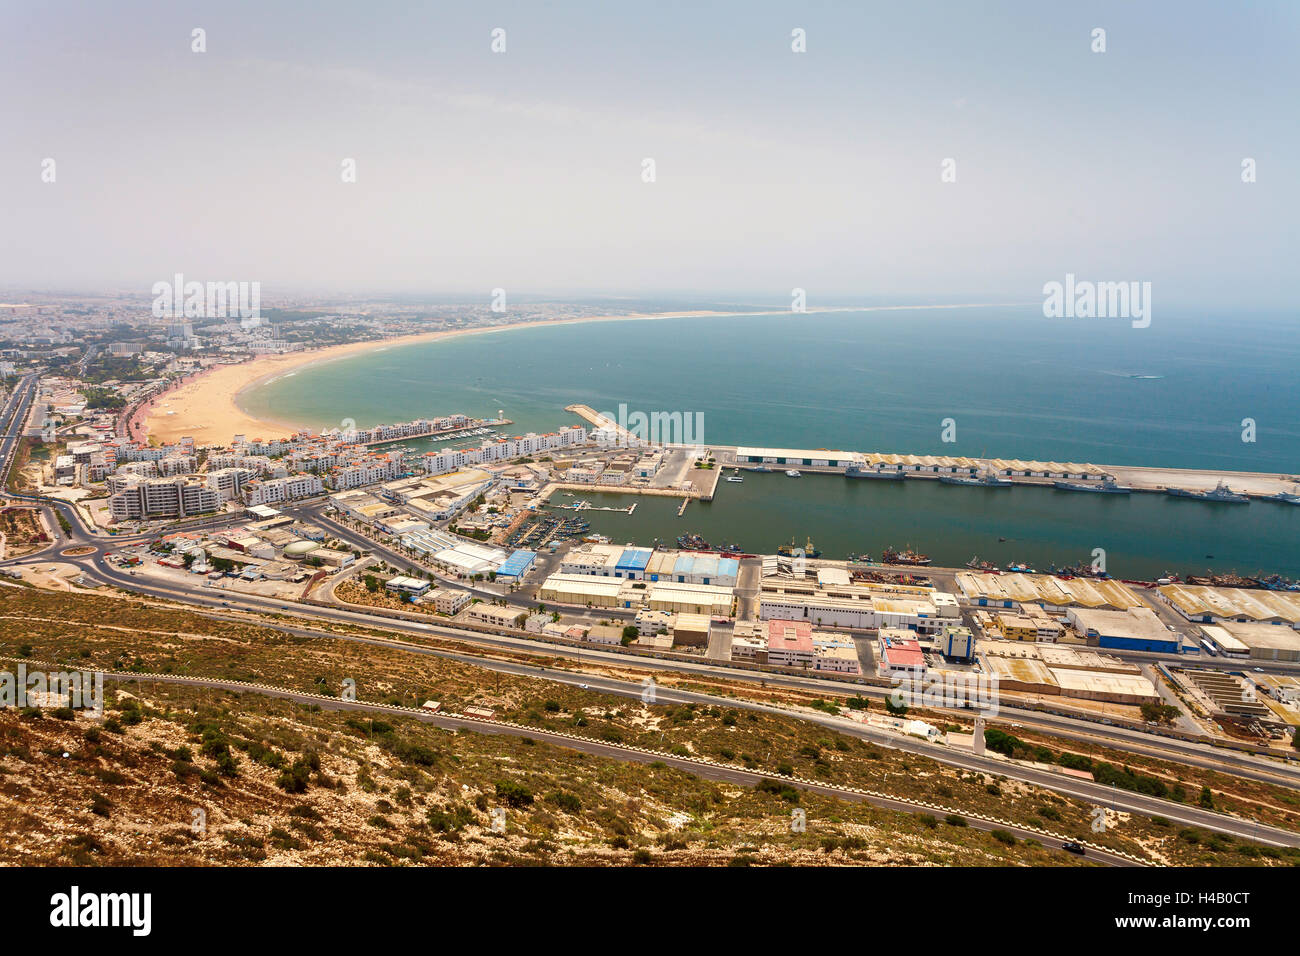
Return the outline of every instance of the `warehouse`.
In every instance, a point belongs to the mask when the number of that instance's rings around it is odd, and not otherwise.
[[[433,562],[450,571],[465,577],[470,577],[480,574],[485,575],[499,568],[506,560],[508,556],[503,550],[481,545],[458,541],[454,547],[435,552],[430,558]]]
[[[677,556],[676,552],[655,551],[646,567],[644,579],[653,582],[661,580],[674,580],[673,572]]]
[[[1209,624],[1227,622],[1283,624],[1300,629],[1300,592],[1277,591],[1171,584],[1158,588],[1158,596],[1189,621]]]
[[[1247,645],[1236,638],[1222,626],[1218,625],[1205,624],[1201,625],[1200,629],[1204,636],[1204,644],[1208,645],[1211,652],[1229,658],[1248,658],[1250,654],[1250,649]]]
[[[739,561],[733,558],[721,558],[717,555],[703,554],[679,554],[675,560],[672,573],[672,580],[682,583],[713,585],[735,588],[739,571]]]
[[[1109,579],[1065,578],[1048,575],[1015,573],[1011,574],[981,574],[960,571],[956,576],[957,587],[965,602],[973,606],[1011,609],[1022,604],[1050,605],[1056,607],[1076,606],[1122,610],[1147,606],[1125,584]]]
[[[1224,622],[1218,626],[1203,626],[1202,630],[1208,633],[1212,631],[1226,633],[1228,641],[1216,641],[1222,646],[1231,642],[1245,651],[1241,656],[1260,661],[1300,662],[1300,634],[1291,628],[1275,624]]]
[[[827,467],[846,467],[857,463],[860,456],[851,452],[822,449],[809,450],[772,448],[739,447],[736,451],[735,460],[740,463],[761,464],[765,463],[792,466]]]
[[[711,629],[711,619],[707,614],[685,613],[679,613],[674,616],[670,629],[673,646],[690,646],[704,648],[708,646]]]
[[[510,556],[497,570],[496,575],[498,581],[510,582],[522,579],[534,565],[537,556],[536,552],[527,550],[516,550]]]
[[[547,578],[539,588],[538,599],[543,602],[598,607],[638,607],[645,592],[631,589],[624,581],[580,574],[556,573]]]
[[[1139,675],[1107,673],[1068,669],[1051,669],[1051,674],[1056,681],[1062,696],[1134,705],[1150,702],[1159,702],[1161,698],[1149,680]]]
[[[589,543],[572,549],[560,559],[559,574],[575,574],[615,578],[615,570],[625,549],[619,546]]]
[[[1105,648],[1175,654],[1180,652],[1182,638],[1161,621],[1155,613],[1148,608],[1139,608],[1126,611],[1107,611],[1077,608],[1071,608],[1066,615],[1067,619],[1089,642]]]
[[[652,609],[683,613],[703,614],[722,617],[731,617],[734,599],[731,588],[708,585],[661,581],[649,585],[647,605]]]
[[[615,562],[614,577],[630,580],[644,580],[646,569],[652,554],[649,549],[635,548],[627,548],[622,550]]]
[[[1061,689],[1050,669],[1040,660],[1033,658],[1013,658],[989,654],[984,658],[985,670],[996,682],[996,686],[1000,692],[1024,693],[1042,695],[1060,695]]]

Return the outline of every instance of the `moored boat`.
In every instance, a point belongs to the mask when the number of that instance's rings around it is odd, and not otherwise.
[[[1060,480],[1053,482],[1054,487],[1061,490],[1084,492],[1118,494],[1128,494],[1132,492],[1132,487],[1119,485],[1114,479],[1108,476],[1099,483],[1094,484]]]

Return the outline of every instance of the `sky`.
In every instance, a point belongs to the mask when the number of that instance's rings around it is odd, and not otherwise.
[[[0,2],[0,285],[22,289],[141,289],[178,272],[200,280],[261,282],[267,290],[427,291],[489,296],[492,288],[555,295],[668,293],[789,298],[791,288],[806,288],[809,302],[894,296],[1039,301],[1043,284],[1071,274],[1100,281],[1150,281],[1160,301],[1279,309],[1293,305],[1300,195],[1300,2],[984,3],[559,2],[541,3],[241,2]],[[193,29],[205,30],[206,52],[191,50]],[[793,30],[805,30],[807,52],[792,51]],[[1255,160],[1256,182],[1242,182],[1244,159]],[[494,29],[505,30],[505,52],[492,52]],[[1105,52],[1093,52],[1095,28],[1105,29]],[[342,181],[347,159],[355,160],[355,182]]]

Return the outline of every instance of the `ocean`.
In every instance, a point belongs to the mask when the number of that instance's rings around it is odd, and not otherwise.
[[[323,429],[353,418],[360,426],[459,412],[482,418],[504,411],[514,433],[549,430],[575,420],[563,406],[582,402],[602,411],[681,412],[702,417],[705,443],[972,456],[1290,473],[1300,471],[1300,348],[1287,317],[1157,313],[1149,329],[1136,329],[1123,319],[1045,319],[1034,306],[707,317],[517,329],[366,353],[304,369],[240,396],[248,413]],[[1133,575],[1212,569],[1300,574],[1300,507],[1255,502],[1248,506],[1218,506],[1148,495],[1100,496],[1021,488],[992,492],[920,482],[899,487],[846,479],[757,475],[721,488],[713,506],[691,507],[681,520],[644,502],[633,517],[600,513],[612,536],[620,520],[643,541],[691,530],[760,550],[812,534],[830,557],[909,544],[949,564],[970,558],[1064,564],[1081,560],[1108,543],[1112,572]],[[751,505],[715,528],[702,521],[706,514],[724,515],[746,500]]]

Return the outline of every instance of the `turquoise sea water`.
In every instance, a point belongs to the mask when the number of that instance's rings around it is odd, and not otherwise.
[[[457,412],[487,417],[502,408],[520,434],[575,421],[562,407],[579,401],[603,410],[702,412],[705,442],[1261,471],[1300,472],[1300,347],[1285,316],[1156,315],[1149,329],[1135,329],[1124,320],[1044,319],[1038,306],[674,319],[517,329],[368,353],[304,369],[240,396],[249,413],[319,428],[350,418],[363,425]],[[1024,489],[996,492],[948,487],[860,488],[869,482],[778,477],[760,503],[755,482],[730,486],[713,507],[752,500],[753,512],[736,512],[732,533],[691,526],[695,508],[679,523],[670,508],[661,533],[645,527],[639,537],[671,537],[687,529],[765,549],[743,533],[761,514],[777,513],[769,534],[821,537],[829,554],[907,544],[947,558],[1001,560],[988,546],[989,533],[1025,543],[1005,560],[1069,562],[1086,558],[1103,532],[1122,536],[1111,569],[1129,575],[1215,567],[1300,573],[1300,509],[1257,502],[1247,506],[1216,506],[1143,495],[1125,499]],[[1255,421],[1255,442],[1242,442],[1243,419]],[[944,419],[954,421],[956,442],[942,441]],[[1042,561],[1028,542],[1043,539]],[[643,505],[634,519],[656,513]]]

